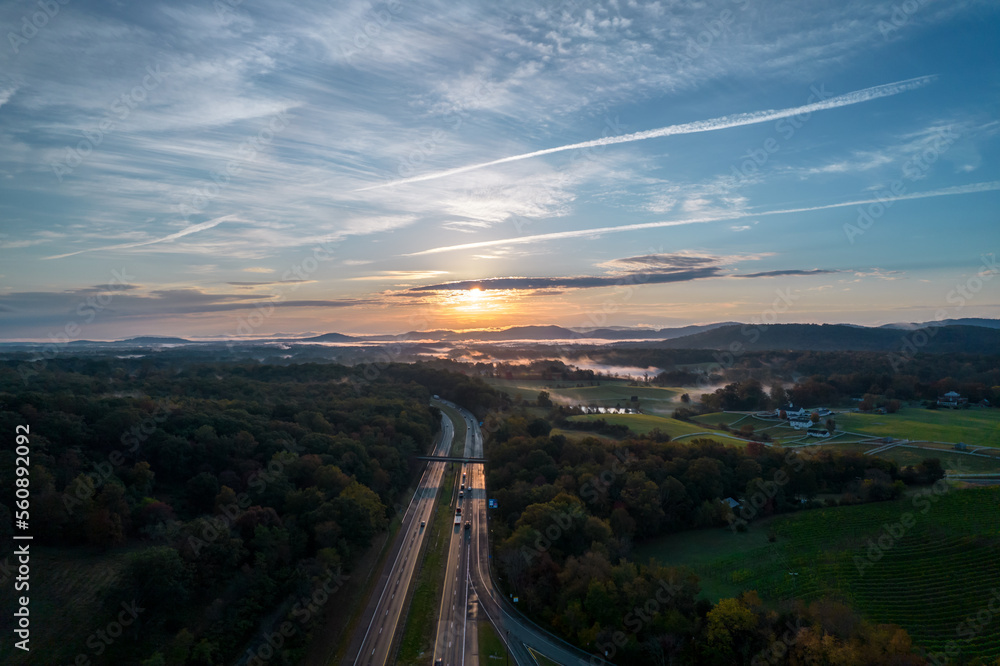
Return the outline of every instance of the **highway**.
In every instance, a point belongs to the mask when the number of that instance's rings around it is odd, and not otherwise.
[[[393,645],[396,641],[396,632],[402,628],[401,617],[406,598],[412,582],[420,550],[426,531],[420,521],[431,521],[435,500],[448,462],[429,462],[422,476],[412,499],[404,514],[401,527],[376,586],[359,626],[365,627],[363,637],[355,636],[347,653],[354,656],[353,666],[382,666],[393,661],[394,656]],[[443,416],[441,435],[432,455],[447,456],[450,450],[455,431],[451,420]]]
[[[432,665],[439,659],[444,666],[478,666],[477,621],[490,622],[509,650],[511,662],[520,666],[537,666],[528,647],[565,666],[613,665],[568,644],[525,618],[494,587],[489,572],[489,539],[485,469],[483,463],[467,463],[462,466],[467,478],[464,498],[458,498],[456,488],[446,489],[446,498],[462,507],[462,524],[453,527],[435,642]],[[362,619],[365,631],[354,638],[348,654],[355,655],[354,666],[384,666],[393,661],[403,607],[412,581],[425,531],[419,524],[432,518],[435,499],[448,462],[429,462],[403,518],[403,523]],[[483,435],[473,414],[448,401],[442,401],[459,411],[466,420],[467,430],[465,452],[467,458],[483,458]],[[455,427],[447,416],[442,416],[442,437],[434,448],[434,456],[449,456]],[[467,519],[471,523],[469,531],[463,525]]]
[[[452,506],[462,508],[461,523],[454,526],[446,566],[442,599],[439,609],[434,651],[435,665],[439,659],[444,666],[478,666],[478,651],[476,626],[477,610],[470,594],[470,549],[472,529],[465,530],[465,520],[472,520],[471,516],[477,501],[482,503],[483,489],[481,485],[473,491],[469,470],[472,464],[463,464],[462,469],[466,477],[460,477],[459,483],[465,485],[464,491],[460,487],[451,489]],[[473,457],[473,423],[465,414],[466,425],[465,456]]]
[[[479,620],[492,622],[500,639],[508,646],[512,662],[521,666],[536,666],[536,662],[528,651],[529,647],[564,666],[612,665],[561,640],[524,617],[513,608],[512,602],[504,598],[494,587],[489,574],[489,555],[486,482],[484,464],[471,463],[466,465],[468,483],[473,489],[463,509],[464,518],[472,520],[471,541],[467,550],[471,559],[469,571],[471,576],[470,605],[478,603],[484,614]],[[460,407],[455,407],[466,419],[471,440],[467,442],[467,457],[483,458],[483,436],[477,422],[471,413]],[[470,651],[467,646],[466,664],[470,663],[469,658],[477,649]]]

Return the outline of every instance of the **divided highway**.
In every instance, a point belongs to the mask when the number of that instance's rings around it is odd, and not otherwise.
[[[461,509],[461,522],[453,526],[432,661],[433,666],[479,666],[477,621],[490,622],[503,642],[507,645],[512,663],[521,666],[537,666],[529,647],[564,666],[589,666],[595,657],[561,640],[525,618],[494,587],[489,571],[489,545],[485,469],[483,463],[465,463],[462,467],[465,489],[448,489],[447,499]],[[394,662],[397,633],[402,629],[401,614],[414,576],[419,553],[425,534],[421,521],[429,521],[433,517],[435,499],[448,462],[429,462],[412,500],[405,513],[400,531],[363,617],[365,632],[354,637],[348,654],[355,655],[352,666],[385,666]],[[459,412],[466,421],[465,457],[482,459],[484,455],[482,433],[474,416],[465,409],[447,401],[441,401]],[[455,428],[448,416],[443,414],[441,439],[434,448],[433,456],[449,456]]]
[[[485,615],[481,620],[491,622],[510,652],[511,661],[521,666],[536,666],[537,663],[528,651],[529,647],[564,666],[588,666],[593,663],[612,665],[567,643],[526,619],[494,587],[489,571],[489,557],[487,499],[484,464],[471,462],[465,466],[472,491],[463,513],[471,522],[470,567],[472,604],[478,603]],[[482,433],[473,415],[462,407],[455,407],[466,419],[471,437],[467,444],[467,457],[484,458]]]
[[[455,508],[461,511],[453,530],[445,573],[443,594],[439,611],[433,663],[445,666],[478,666],[478,651],[476,625],[477,616],[474,602],[470,596],[470,549],[475,507],[483,501],[483,485],[474,488],[470,471],[472,464],[463,464],[459,488],[452,490],[451,498]],[[465,457],[474,457],[473,448],[475,425],[468,414],[462,414],[466,421],[466,439],[464,445]],[[456,409],[461,409],[451,403],[445,403]],[[466,528],[467,520],[471,525]]]
[[[402,626],[401,617],[407,594],[414,576],[418,556],[426,531],[422,524],[431,519],[435,500],[447,463],[443,462],[429,462],[411,501],[404,514],[400,530],[375,589],[378,596],[373,595],[363,617],[365,631],[362,638],[355,637],[347,654],[356,655],[352,663],[356,666],[383,666],[394,659],[393,645],[398,631]],[[450,419],[443,415],[441,437],[434,450],[434,456],[445,456],[449,453],[454,435],[454,427]]]

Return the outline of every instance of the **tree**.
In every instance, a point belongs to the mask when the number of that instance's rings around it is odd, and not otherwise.
[[[134,552],[127,557],[125,570],[119,583],[120,589],[109,594],[107,598],[110,605],[115,608],[123,599],[134,599],[141,608],[160,609],[185,603],[189,595],[190,571],[175,549],[167,546],[159,546]]]
[[[689,404],[691,401],[690,395],[687,393],[685,393],[681,395],[681,401],[685,404]]]
[[[551,407],[553,403],[550,398],[550,394],[545,391],[540,391],[537,398],[537,402],[538,406],[543,407]]]
[[[220,490],[218,481],[214,475],[209,472],[202,472],[188,481],[186,488],[186,496],[191,511],[197,514],[211,512],[214,502]]]
[[[742,662],[736,656],[744,652],[743,648],[748,640],[748,635],[752,633],[756,626],[756,619],[752,611],[735,598],[722,599],[707,615],[706,645],[715,663],[733,664]]]

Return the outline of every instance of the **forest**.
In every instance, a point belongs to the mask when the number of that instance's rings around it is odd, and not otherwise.
[[[838,599],[821,598],[808,605],[789,601],[780,608],[766,607],[753,592],[714,604],[699,597],[698,579],[688,570],[635,561],[633,553],[636,542],[701,528],[755,529],[754,520],[776,514],[825,506],[882,501],[898,497],[909,485],[927,485],[944,476],[936,458],[902,470],[892,462],[854,454],[823,453],[809,457],[755,442],[744,449],[703,440],[685,444],[637,436],[615,444],[589,437],[578,439],[540,433],[539,420],[514,413],[487,444],[488,484],[500,507],[494,512],[491,535],[500,583],[507,593],[519,597],[519,607],[544,626],[596,655],[591,663],[603,663],[602,657],[621,665],[688,663],[711,664],[844,664],[924,664],[902,627],[870,624]],[[735,510],[719,498],[742,497],[748,501]],[[788,626],[796,627],[794,645],[780,642]]]
[[[272,663],[296,663],[321,617],[322,605],[378,534],[384,533],[417,469],[412,456],[428,452],[441,418],[429,399],[434,392],[491,407],[493,392],[477,380],[419,365],[384,365],[372,371],[335,365],[280,366],[103,358],[49,359],[26,387],[13,362],[0,366],[0,427],[11,434],[19,423],[30,426],[31,531],[36,545],[67,562],[97,554],[109,564],[122,561],[119,573],[94,593],[101,597],[97,617],[81,618],[99,627],[117,617],[124,602],[143,609],[139,620],[126,627],[123,639],[108,645],[92,640],[78,646],[67,642],[49,663],[67,663],[84,653],[91,663],[206,665],[230,663],[239,655],[258,649],[262,638],[286,621],[296,628]],[[13,495],[4,495],[0,508],[1,543],[9,549]],[[0,454],[0,475],[13,479],[14,451],[9,447]]]

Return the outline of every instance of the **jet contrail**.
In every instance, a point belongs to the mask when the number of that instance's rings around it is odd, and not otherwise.
[[[444,170],[365,187],[353,191],[360,192],[441,178],[483,168],[565,151],[618,144],[668,136],[712,131],[729,128],[762,123],[787,117],[846,106],[894,95],[921,87],[932,81],[936,76],[930,75],[867,88],[796,107],[777,110],[768,110],[734,114],[711,119],[680,124],[618,136],[606,137],[507,157],[487,162]]]
[[[82,253],[109,250],[125,249],[142,246],[171,241],[184,236],[206,230],[216,226],[235,217],[234,215],[228,215],[187,227],[179,232],[163,237],[146,241],[127,243],[81,250],[65,254],[43,257],[43,259],[59,259],[77,255]]]
[[[460,250],[467,250],[493,246],[532,243],[560,239],[592,236],[638,230],[740,219],[743,218],[806,212],[895,201],[974,193],[1000,190],[1000,181],[989,181],[922,192],[918,192],[889,197],[860,200],[809,207],[756,212],[740,212],[726,215],[678,220],[603,227],[550,233],[432,248],[403,255],[404,256],[416,256]]]

